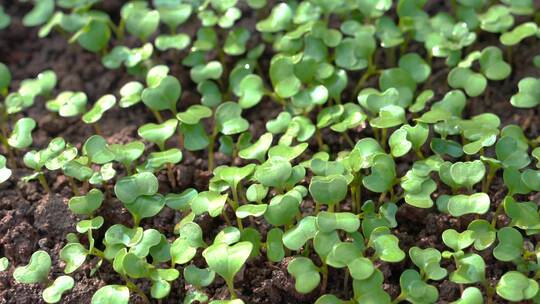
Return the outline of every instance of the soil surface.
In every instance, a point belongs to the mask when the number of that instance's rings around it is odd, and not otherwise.
[[[46,174],[54,195],[47,195],[37,182],[26,183],[18,180],[31,172],[18,163],[11,179],[0,186],[0,255],[9,258],[10,270],[0,273],[0,303],[41,303],[41,286],[18,284],[13,280],[12,273],[16,265],[26,264],[33,252],[39,249],[47,251],[53,259],[52,278],[63,273],[63,263],[57,260],[67,234],[75,231],[75,225],[78,220],[67,208],[67,201],[73,195],[66,178],[54,173]],[[17,88],[21,80],[34,77],[44,69],[52,69],[57,73],[59,81],[53,95],[65,90],[84,91],[92,102],[106,93],[117,94],[121,86],[134,78],[123,70],[108,70],[101,65],[99,56],[85,51],[75,44],[68,44],[65,37],[55,33],[43,39],[38,39],[37,30],[24,27],[20,19],[30,6],[23,4],[12,5],[10,1],[0,1],[12,18],[12,24],[8,29],[0,31],[0,61],[8,65],[13,75],[12,88]],[[531,61],[533,56],[540,53],[540,44],[523,43],[514,52],[513,72],[510,78],[501,82],[490,82],[486,93],[478,98],[473,98],[468,102],[467,117],[488,111],[497,114],[505,124],[520,124],[530,139],[540,135],[540,115],[538,109],[524,110],[513,108],[509,102],[510,96],[516,92],[517,82],[525,76],[540,76],[539,70],[534,67]],[[268,262],[263,258],[255,258],[237,275],[235,285],[241,298],[250,304],[301,303],[313,303],[320,294],[318,290],[305,296],[295,292],[293,280],[286,270],[288,259],[278,264]],[[440,235],[447,228],[464,229],[473,218],[456,219],[439,213],[434,209],[419,209],[401,203],[397,216],[398,227],[393,231],[400,238],[400,246],[406,253],[411,246],[444,248]],[[43,148],[51,138],[61,136],[79,148],[89,136],[95,133],[94,129],[77,120],[59,119],[43,108],[45,100],[41,98],[24,114],[35,119],[39,125],[34,134],[34,147]],[[104,137],[111,143],[124,143],[137,138],[136,127],[156,119],[142,105],[125,109],[114,108],[107,113],[100,122]],[[94,275],[90,275],[94,260],[74,273],[75,287],[63,297],[62,303],[87,303],[97,289],[107,284],[122,284],[122,280],[105,261]],[[191,187],[205,191],[210,177],[206,170],[206,154],[185,152],[183,162],[175,168],[180,189]],[[179,53],[163,53],[159,59],[170,65],[172,73],[182,81],[184,91],[180,110],[199,101],[199,95],[187,76],[189,71],[179,64]],[[260,105],[244,114],[251,124],[251,131],[255,138],[264,132],[264,123],[281,112],[270,100],[264,100]],[[116,223],[131,224],[131,216],[115,198],[107,198],[99,212],[105,219],[106,226],[100,229],[101,233],[109,226]],[[182,217],[178,212],[166,208],[158,215],[141,223],[146,228],[156,228],[172,239],[174,226]],[[385,288],[393,298],[399,294],[399,273],[413,265],[408,262],[378,265],[385,276]],[[439,100],[449,89],[446,83],[447,69],[442,60],[435,60],[431,84],[423,86],[435,90],[435,100]],[[440,291],[439,303],[447,303],[458,299],[462,287],[447,280],[432,282]],[[345,299],[351,297],[350,287],[345,287],[342,281],[343,271],[331,270],[327,291]],[[490,250],[482,251],[486,264],[487,276],[491,279],[499,278],[510,266],[493,259]],[[219,219],[204,217],[198,221],[209,240],[225,224]],[[223,280],[218,279],[204,291],[213,299],[223,299],[229,296]],[[174,283],[170,296],[158,303],[179,303],[187,292],[181,279]],[[500,173],[490,189],[493,212],[505,194]],[[332,151],[348,149],[347,143],[331,132],[322,132]],[[476,46],[480,48],[497,43],[493,35],[481,35]],[[107,1],[105,9],[117,17],[121,1]],[[242,163],[239,159],[232,160],[227,156],[216,152],[217,164]],[[359,127],[349,134],[354,140],[371,135]],[[166,174],[161,174],[158,179],[163,180],[160,191],[164,193],[171,191],[166,184]],[[412,161],[406,159],[399,165],[401,176]],[[150,287],[147,282],[139,281],[139,286],[147,292]],[[142,303],[141,299],[134,295],[129,303]],[[522,197],[540,203],[540,196]],[[312,206],[310,202],[304,202],[305,212],[309,212]],[[508,220],[501,215],[499,222],[503,224]],[[376,85],[376,79],[371,79],[368,85]],[[439,5],[429,4],[432,10],[436,10]],[[256,222],[264,233],[264,224]],[[97,233],[97,245],[103,236]],[[204,265],[203,260],[196,260],[196,264]],[[497,297],[495,303],[506,303]],[[193,33],[194,26],[185,31]]]

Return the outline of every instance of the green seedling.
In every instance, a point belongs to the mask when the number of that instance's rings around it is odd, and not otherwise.
[[[151,57],[154,51],[152,43],[145,43],[142,47],[136,48],[131,49],[125,46],[116,46],[106,55],[102,57],[102,64],[106,67],[110,69],[117,69],[123,65],[129,69],[134,69],[140,65]]]
[[[29,147],[32,143],[33,139],[32,138],[32,132],[36,126],[36,122],[31,118],[25,118],[27,117],[19,119],[16,123],[10,136],[7,140],[8,144],[12,147],[17,149],[21,149]]]
[[[12,170],[8,168],[7,168],[6,164],[7,162],[6,158],[2,155],[0,155],[0,184],[5,182],[6,181],[10,178],[12,174]]]
[[[41,185],[47,193],[51,193],[50,189],[44,176],[43,168],[47,166],[47,169],[52,170],[61,168],[63,163],[75,157],[77,153],[76,149],[67,147],[64,138],[56,138],[51,140],[46,148],[39,151],[34,150],[27,152],[24,156],[23,161],[26,166],[34,170],[33,174],[26,177],[26,180],[37,178]]]
[[[513,46],[519,43],[523,40],[536,34],[538,29],[537,25],[532,22],[527,22],[522,24],[521,24],[510,31],[503,33],[500,37],[500,42],[504,45],[509,46]]]
[[[51,286],[47,287],[43,292],[42,297],[46,303],[57,303],[61,300],[62,294],[72,289],[75,283],[73,278],[69,276],[60,276],[53,282]]]
[[[496,287],[496,291],[498,295],[507,300],[512,301],[521,301],[533,298],[537,293],[539,289],[538,283],[534,280],[527,277],[523,274],[519,272],[515,271],[509,271],[502,276]]]
[[[128,304],[130,296],[129,287],[122,285],[107,285],[102,287],[96,291],[92,297],[91,304],[103,304],[107,303],[124,304]]]
[[[49,273],[51,268],[51,259],[48,253],[44,251],[40,250],[33,253],[29,262],[26,266],[17,267],[14,271],[13,276],[17,282],[26,284],[43,283],[47,282]]]
[[[527,77],[520,80],[518,84],[518,93],[512,96],[510,103],[514,106],[520,108],[532,108],[540,104],[540,80],[532,77]]]
[[[316,267],[310,259],[305,257],[295,257],[288,265],[287,270],[295,279],[295,288],[298,292],[303,293],[308,293],[316,288],[319,284],[321,279],[318,267]]]
[[[5,97],[7,96],[9,87],[12,79],[12,77],[11,73],[9,69],[4,63],[0,63],[0,94]],[[2,13],[1,11],[0,14]]]
[[[203,251],[203,255],[210,269],[214,271],[224,279],[229,290],[230,294],[233,299],[237,297],[234,287],[233,282],[235,276],[245,263],[249,256],[254,246],[249,242],[240,242],[233,245],[232,246],[226,243],[215,243]]]
[[[61,93],[54,99],[47,101],[46,106],[47,109],[53,112],[57,112],[61,117],[72,117],[77,116],[82,114],[86,111],[87,97],[85,93],[79,92],[66,91]]]
[[[116,96],[108,94],[103,96],[97,100],[89,111],[85,113],[82,117],[83,122],[87,124],[96,124],[102,117],[104,113],[112,108],[116,103]],[[98,125],[93,125],[96,126]]]
[[[452,302],[452,304],[479,304],[484,303],[484,299],[481,292],[478,288],[474,287],[468,287],[463,291],[459,300]]]
[[[135,36],[145,43],[148,40],[149,36],[157,30],[160,20],[160,13],[156,10],[150,10],[145,2],[129,2],[123,6],[121,12],[122,22],[129,33]]]
[[[9,265],[9,261],[6,257],[2,257],[1,259],[0,257],[0,272],[2,272],[8,269]]]
[[[4,29],[10,25],[11,23],[11,17],[7,14],[6,14],[3,6],[0,6],[0,30]]]
[[[36,78],[32,79],[26,79],[22,81],[17,92],[13,92],[7,95],[5,101],[5,112],[8,114],[13,114],[18,113],[28,108],[33,105],[36,97],[41,96],[49,97],[50,94],[56,85],[57,81],[56,74],[51,70],[47,70],[38,74]]]

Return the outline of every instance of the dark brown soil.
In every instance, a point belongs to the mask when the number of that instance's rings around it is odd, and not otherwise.
[[[53,259],[52,278],[62,273],[63,264],[57,260],[67,233],[74,232],[77,219],[69,211],[66,203],[72,192],[65,178],[50,172],[48,176],[54,195],[46,195],[37,183],[15,182],[30,172],[19,163],[13,178],[0,186],[0,255],[8,258],[10,262],[9,272],[0,272],[0,303],[41,303],[41,286],[18,284],[12,279],[12,271],[16,265],[26,264],[31,254],[38,249],[48,251]],[[99,56],[83,51],[79,46],[67,44],[66,39],[57,33],[43,39],[37,39],[36,30],[22,26],[20,17],[28,7],[20,4],[14,5],[7,1],[0,1],[13,17],[12,24],[7,30],[0,31],[0,61],[8,65],[13,75],[13,89],[22,79],[34,77],[44,69],[53,69],[60,79],[55,93],[66,90],[84,91],[92,101],[107,93],[117,93],[122,85],[133,78],[122,70],[108,70],[101,65]],[[490,111],[497,114],[505,124],[520,124],[530,138],[540,135],[540,116],[537,110],[521,110],[511,107],[508,100],[515,93],[518,81],[525,76],[540,76],[539,70],[534,68],[531,62],[533,56],[540,53],[540,44],[528,45],[524,43],[515,51],[514,73],[508,80],[498,83],[491,82],[486,94],[469,102],[468,116]],[[319,295],[318,290],[308,295],[298,294],[294,289],[294,281],[286,270],[288,259],[279,264],[269,263],[263,257],[251,260],[237,277],[236,287],[241,298],[250,304],[292,303],[313,303]],[[406,251],[413,246],[445,249],[439,235],[448,228],[464,229],[471,219],[458,220],[439,213],[434,209],[422,210],[401,203],[397,216],[398,226],[394,232],[399,237],[401,248]],[[43,148],[52,137],[61,136],[78,147],[95,131],[77,120],[58,119],[44,109],[44,100],[40,99],[25,115],[35,118],[39,127],[34,135],[34,146]],[[104,135],[110,143],[127,142],[137,138],[136,126],[155,120],[141,105],[127,109],[114,109],[106,113],[101,122]],[[92,276],[90,263],[74,274],[76,287],[63,298],[62,303],[88,303],[93,293],[102,286],[122,282],[107,262]],[[204,191],[210,177],[206,170],[205,154],[185,152],[183,162],[175,168],[180,189],[191,187]],[[264,123],[281,111],[271,101],[265,101],[256,108],[245,112],[255,137],[264,132]],[[179,65],[177,55],[168,53],[161,56],[163,62],[173,63],[172,72],[182,80],[184,91],[182,108],[199,101],[196,91],[186,78],[187,70]],[[157,216],[142,223],[145,228],[154,227],[172,238],[174,225],[182,218],[180,214],[166,208]],[[116,199],[107,199],[100,211],[107,225],[118,223],[130,224],[131,217]],[[379,266],[385,275],[385,288],[394,298],[399,292],[399,274],[411,265],[409,261],[392,265]],[[440,291],[440,303],[449,303],[460,296],[460,286],[447,280],[434,283]],[[346,293],[342,282],[343,272],[332,270],[327,291],[346,299],[351,297],[350,287]],[[436,73],[443,73],[441,77],[434,76],[430,88],[436,92],[436,101],[448,90],[443,62],[435,59]],[[499,277],[509,267],[494,260],[487,249],[485,256],[488,278],[493,279]],[[183,281],[174,282],[170,297],[158,303],[179,303],[186,293]],[[223,281],[217,279],[206,291],[212,299],[228,298],[228,293]],[[199,222],[204,231],[218,231],[224,224],[221,220],[203,217]],[[333,152],[347,147],[340,137],[324,132],[325,142],[329,143]],[[501,192],[501,176],[493,184],[490,194],[496,206],[506,194]],[[108,11],[118,14],[118,1],[106,1]],[[479,45],[490,45],[494,40],[492,36],[481,36]],[[229,157],[216,153],[217,164],[232,162]],[[360,129],[350,134],[354,140],[366,136]],[[170,191],[165,181],[160,190],[165,193]],[[140,281],[141,289],[148,291],[149,284]],[[133,295],[131,303],[142,303],[141,299]],[[538,196],[529,199],[539,202]],[[500,298],[495,303],[505,303]],[[159,180],[167,180],[163,174]]]

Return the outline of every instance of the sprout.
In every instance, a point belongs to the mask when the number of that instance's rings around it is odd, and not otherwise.
[[[40,250],[33,253],[29,262],[26,266],[22,266],[18,267],[14,270],[13,276],[17,282],[26,284],[43,283],[47,281],[50,269],[51,269],[51,259],[48,253],[44,251]]]
[[[250,242],[240,242],[231,246],[225,243],[215,243],[203,251],[203,255],[210,269],[214,271],[224,279],[228,288],[232,299],[237,298],[233,283],[234,277],[238,271],[242,268],[248,258],[253,246]]]
[[[77,116],[82,114],[86,111],[87,97],[85,93],[79,92],[66,91],[59,94],[55,99],[47,101],[46,105],[47,109],[51,111],[56,112],[63,117],[70,117]]]

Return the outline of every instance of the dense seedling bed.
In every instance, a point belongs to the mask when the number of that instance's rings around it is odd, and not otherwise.
[[[0,24],[0,303],[80,303],[103,304],[150,303],[276,304],[281,303],[351,304],[440,303],[540,303],[540,53],[539,4],[532,0],[395,0],[155,0],[151,1],[23,0],[1,2]]]

